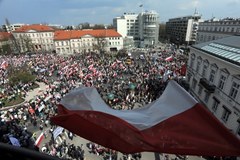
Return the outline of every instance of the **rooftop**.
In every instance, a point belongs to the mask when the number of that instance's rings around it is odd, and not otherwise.
[[[230,36],[228,37],[212,41],[199,44],[193,45],[193,47],[200,50],[205,51],[205,52],[222,59],[237,65],[240,65],[240,36]]]
[[[0,41],[4,41],[9,39],[11,35],[11,33],[5,32],[0,32]]]
[[[48,26],[39,24],[34,24],[32,25],[25,25],[21,27],[14,31],[15,32],[27,32],[31,30],[34,30],[39,32],[54,31],[54,29]]]
[[[94,37],[121,37],[121,36],[118,32],[113,29],[100,29],[98,30],[60,30],[55,32],[54,36],[54,40],[59,40],[76,39],[86,35],[90,35]]]

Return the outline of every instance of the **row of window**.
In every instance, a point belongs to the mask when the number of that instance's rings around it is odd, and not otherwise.
[[[224,105],[223,104],[223,109],[222,116],[220,117],[223,122],[226,123],[228,123],[226,122],[230,119],[231,111]],[[213,97],[213,102],[211,108],[208,109],[210,109],[215,113],[216,113],[218,108],[219,108],[220,104],[220,101],[215,97]],[[204,96],[203,101],[207,104],[209,100],[210,94],[209,92],[205,91],[205,95]],[[200,97],[201,97],[203,89],[203,86],[199,85],[198,88],[199,86],[197,93],[199,96]],[[197,82],[198,81],[194,78],[192,82],[192,86],[194,90],[195,90]],[[237,133],[240,137],[240,125],[239,123],[237,130],[236,134]],[[236,83],[232,86],[236,87]]]
[[[97,43],[94,43],[88,42],[86,43],[71,43],[71,46],[74,47],[81,47],[90,46],[94,46],[96,44],[97,46]],[[55,45],[58,46],[62,46],[67,45],[68,47],[69,43],[68,41],[63,41],[61,42],[56,42]],[[117,42],[109,42],[109,45],[120,45],[120,41],[115,41]]]
[[[223,38],[223,36],[209,35],[198,35],[197,39],[199,43],[200,42],[204,42],[208,41],[215,40]]]
[[[231,112],[227,107],[223,105],[222,108],[223,106],[223,112],[221,118],[223,121],[224,122],[226,123],[228,120],[230,116]],[[218,107],[220,106],[220,102],[217,98],[213,97],[212,111],[215,112],[217,112]]]
[[[27,36],[31,38],[42,37],[53,37],[53,33],[18,33],[20,34],[15,34],[16,38],[20,38],[22,36]]]
[[[109,37],[109,40],[119,40],[121,38],[119,37]]]
[[[207,59],[205,59],[202,63],[202,58],[199,56],[197,59],[197,64],[195,70],[198,74],[202,75],[202,77],[207,79],[210,83],[218,87],[220,90],[225,91],[225,87],[227,80],[229,76],[229,72],[225,70],[223,71],[222,69],[219,76],[217,73],[219,70],[217,65],[215,64],[209,65],[209,63]],[[236,100],[239,91],[240,85],[238,81],[232,81],[231,88],[229,94],[228,94],[232,99]],[[194,69],[195,54],[194,56],[193,53],[190,62],[190,68]],[[202,72],[200,72],[200,67],[203,66],[202,69]],[[218,82],[216,82],[217,80],[216,80],[217,78],[215,77],[220,77],[218,78]],[[210,70],[210,72],[207,71]],[[209,73],[209,75],[206,74]],[[203,62],[203,65],[202,64]]]
[[[209,27],[203,26],[199,26],[199,31],[207,31],[222,32],[229,32],[236,33],[240,33],[240,27],[231,27],[227,26],[221,27],[213,26]]]
[[[127,20],[127,22],[138,22],[138,20]]]
[[[231,112],[225,105],[221,106],[223,107],[223,110],[221,118],[223,122],[227,123],[227,122],[230,118]],[[216,113],[218,108],[219,108],[220,104],[220,102],[217,98],[213,97],[213,101],[212,108],[211,108],[214,113]],[[236,131],[237,135],[239,135],[240,137],[240,122],[237,123],[239,123],[238,126],[237,130]]]
[[[209,22],[205,23],[203,22],[200,24],[205,25],[231,25],[240,24],[240,21],[219,21],[221,22],[218,22],[208,23]]]
[[[32,42],[35,43],[53,43],[53,40],[51,39],[32,39]]]
[[[109,42],[109,45],[120,45],[120,42]]]

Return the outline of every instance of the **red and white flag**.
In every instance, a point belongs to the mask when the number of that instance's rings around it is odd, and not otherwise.
[[[94,64],[92,64],[88,66],[88,69],[91,70],[92,70],[92,69],[94,66]]]
[[[39,147],[44,138],[44,136],[43,131],[39,136],[35,142],[34,146],[35,144],[35,146]]]
[[[133,110],[115,110],[110,108],[103,100],[95,88],[91,87],[84,87],[74,90],[64,97],[58,107],[58,115],[51,118],[52,122],[67,129],[72,132],[77,134],[82,137],[109,148],[125,153],[131,153],[147,151],[163,153],[169,153],[183,155],[216,156],[240,156],[240,140],[234,135],[205,108],[198,103],[194,98],[174,81],[170,81],[160,98],[144,107]]]
[[[0,68],[5,69],[8,67],[8,62],[7,61],[3,61],[0,67]]]
[[[166,58],[165,57],[165,61],[172,61],[174,59],[172,58],[174,57],[170,56]]]

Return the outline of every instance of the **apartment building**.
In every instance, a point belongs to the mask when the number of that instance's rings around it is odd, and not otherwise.
[[[134,45],[137,47],[149,47],[159,42],[158,41],[159,24],[158,19],[159,17],[157,12],[153,11],[146,11],[138,14],[134,13],[124,13],[121,17],[117,17],[113,19],[113,26],[116,28],[117,32],[121,34],[124,38],[128,37],[132,37],[134,41]]]
[[[239,19],[229,18],[219,19],[213,18],[200,23],[199,23],[197,39],[197,42],[195,43],[201,43],[222,38],[235,35],[240,34],[240,17]]]
[[[197,13],[194,13],[194,15],[188,16],[179,17],[170,19],[168,20],[170,21],[166,22],[166,30],[168,39],[172,42],[178,44],[195,44],[195,42],[197,38],[197,33],[199,22],[202,22],[201,15]]]
[[[212,112],[226,127],[239,137],[240,137],[240,42],[240,36],[231,36],[216,40],[194,45],[190,49],[190,51],[186,78],[190,85],[190,93]]]

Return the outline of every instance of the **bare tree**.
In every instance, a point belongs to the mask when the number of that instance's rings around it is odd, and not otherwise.
[[[106,50],[107,44],[108,46],[107,41],[104,35],[100,35],[96,37],[95,36],[96,42],[97,43],[93,44],[93,49],[96,50],[97,50],[101,53],[105,52]]]
[[[18,42],[17,42],[20,47],[22,52],[24,52],[29,51],[27,52],[32,51],[33,51],[33,46],[31,38],[30,38],[26,35],[20,35],[20,38],[18,40]]]

